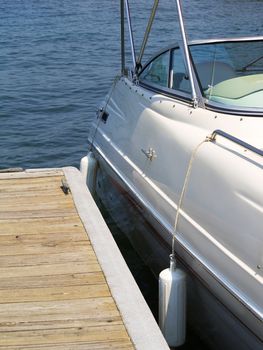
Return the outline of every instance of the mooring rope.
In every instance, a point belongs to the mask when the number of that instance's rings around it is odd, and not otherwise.
[[[181,208],[184,197],[187,187],[189,181],[190,175],[192,168],[193,162],[197,153],[199,149],[203,144],[207,142],[211,142],[213,140],[212,135],[208,136],[207,136],[205,140],[204,140],[196,146],[192,153],[190,160],[188,164],[187,171],[186,173],[184,182],[180,196],[177,208],[176,216],[174,226],[174,230],[172,242],[172,253],[170,257],[170,258],[175,259],[175,241],[177,233],[177,229],[179,218]]]

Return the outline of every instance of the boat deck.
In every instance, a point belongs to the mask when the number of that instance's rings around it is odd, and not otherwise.
[[[125,298],[129,286],[116,283],[117,264],[126,273],[127,268],[120,255],[116,259],[117,249],[108,234],[107,228],[98,211],[90,195],[81,182],[81,174],[74,168],[36,171],[18,173],[0,174],[0,349],[64,349],[137,349],[156,348],[145,346],[152,335],[160,349],[168,349],[135,287],[130,300],[131,306],[138,305],[137,325],[132,326],[135,316],[130,314],[131,310]],[[146,325],[150,320],[150,334],[144,339],[140,339],[145,326],[140,324],[139,320],[144,314]],[[62,180],[69,184],[70,190],[67,195],[61,190]],[[110,264],[114,260],[112,269],[102,267]],[[147,311],[141,316],[140,306]],[[105,237],[99,236],[103,232],[107,232],[105,241]],[[103,254],[112,247],[113,251]],[[90,236],[95,237],[92,243]]]

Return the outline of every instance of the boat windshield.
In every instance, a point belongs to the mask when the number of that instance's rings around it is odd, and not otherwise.
[[[263,40],[251,41],[239,41],[217,42],[201,44],[196,44],[190,45],[190,50],[198,79],[204,96],[207,103],[215,103],[227,107],[243,108],[248,109],[258,108],[263,109]]]

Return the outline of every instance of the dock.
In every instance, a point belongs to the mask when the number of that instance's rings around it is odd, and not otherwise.
[[[10,350],[41,349],[81,350],[86,349],[114,349],[165,350],[169,349],[121,254],[92,197],[88,190],[80,172],[76,168],[68,167],[59,169],[30,170],[21,172],[0,174],[0,349]]]

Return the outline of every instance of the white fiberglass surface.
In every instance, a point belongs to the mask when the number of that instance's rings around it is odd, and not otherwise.
[[[191,53],[203,94],[207,101],[216,102],[225,105],[237,107],[254,108],[263,108],[263,40],[257,40],[255,41],[241,41],[219,42],[195,45],[190,46]]]

